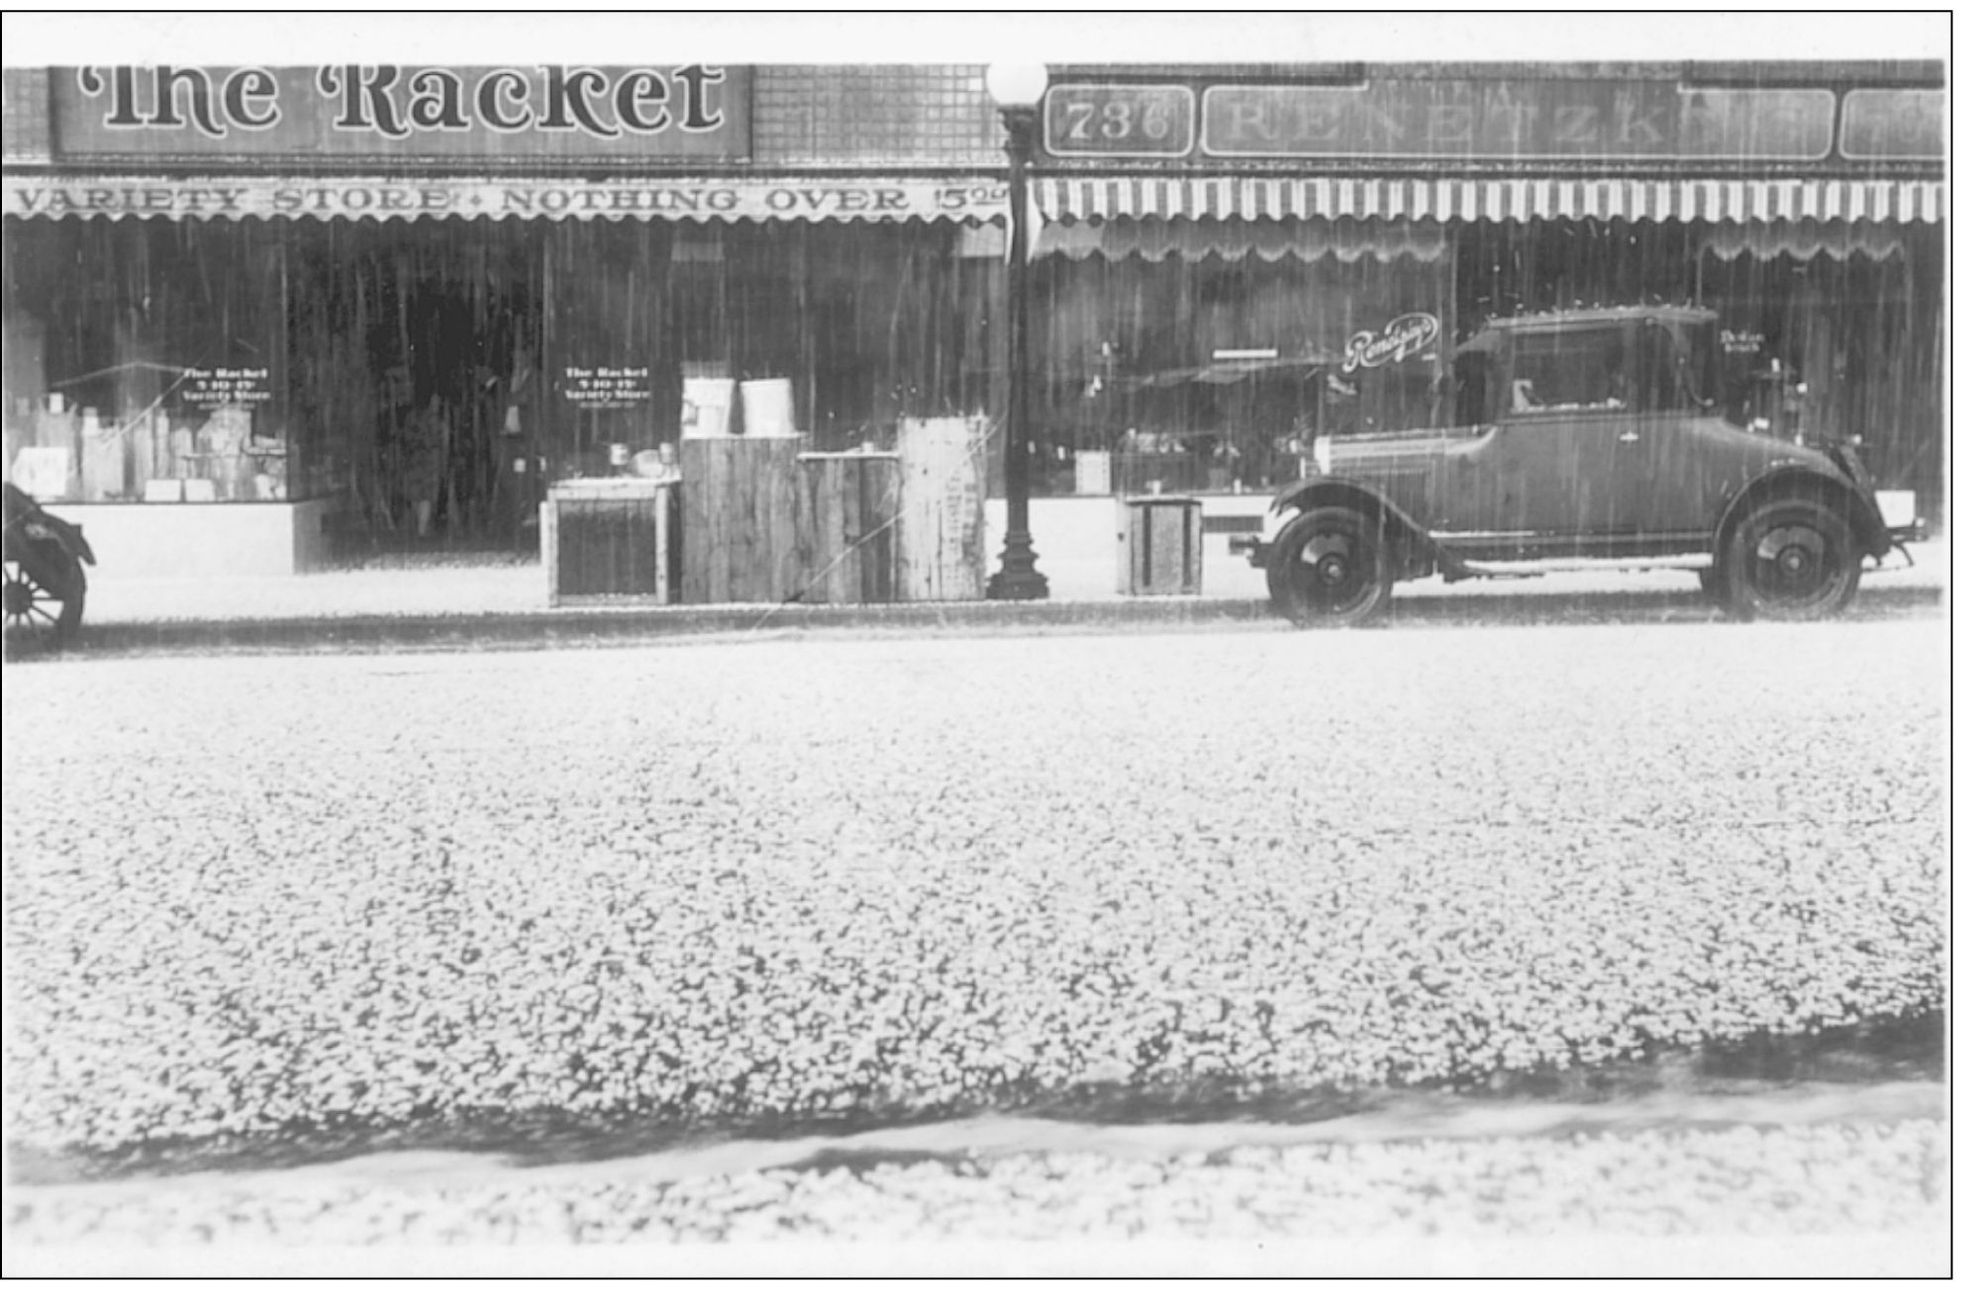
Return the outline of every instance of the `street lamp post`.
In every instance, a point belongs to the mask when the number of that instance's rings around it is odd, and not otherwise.
[[[992,600],[1034,600],[1048,597],[1048,580],[1037,570],[1029,523],[1031,437],[1028,410],[1028,372],[1026,264],[1029,255],[1027,168],[1039,131],[1038,105],[1048,84],[1048,73],[1042,66],[1002,65],[989,67],[984,85],[1000,110],[1007,132],[1006,150],[1010,159],[1007,290],[1008,385],[1005,466],[1006,537],[998,571],[988,580],[987,595]]]

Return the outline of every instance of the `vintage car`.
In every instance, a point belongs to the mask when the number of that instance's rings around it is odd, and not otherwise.
[[[1438,574],[1449,580],[1605,568],[1694,570],[1711,600],[1739,617],[1797,619],[1836,614],[1851,603],[1867,556],[1880,560],[1914,532],[1887,524],[1858,453],[1848,444],[1811,446],[1731,423],[1718,390],[1719,354],[1714,313],[1692,308],[1642,305],[1491,320],[1453,354],[1444,428],[1321,438],[1312,445],[1312,474],[1276,495],[1262,537],[1233,538],[1231,547],[1264,569],[1275,609],[1300,625],[1351,625],[1382,611],[1396,581]]]

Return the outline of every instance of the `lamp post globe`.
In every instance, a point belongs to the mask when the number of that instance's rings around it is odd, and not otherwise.
[[[986,69],[984,83],[986,91],[998,107],[1006,110],[1016,108],[1036,108],[1048,85],[1048,71],[1043,65],[1003,63],[991,65]]]
[[[987,596],[995,600],[1034,600],[1048,598],[1048,581],[1038,570],[1029,527],[1031,441],[1028,412],[1028,372],[1026,266],[1028,258],[1028,203],[1027,170],[1038,135],[1038,105],[1048,86],[1048,72],[1042,65],[1001,64],[988,67],[983,86],[999,109],[1008,134],[1006,148],[1009,158],[1009,251],[1006,295],[1008,396],[1006,413],[1005,476],[1006,536],[998,570],[988,579]]]

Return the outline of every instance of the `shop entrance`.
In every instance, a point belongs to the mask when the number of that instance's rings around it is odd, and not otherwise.
[[[290,258],[291,370],[297,412],[318,422],[346,502],[341,538],[351,550],[507,549],[531,542],[537,475],[529,469],[532,403],[541,381],[539,362],[542,307],[540,252],[529,233],[515,226],[448,219],[376,225],[340,222],[298,229]]]

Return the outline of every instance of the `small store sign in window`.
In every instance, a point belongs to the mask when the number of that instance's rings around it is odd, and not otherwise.
[[[1381,332],[1359,331],[1348,342],[1343,370],[1346,373],[1393,364],[1426,350],[1436,342],[1440,329],[1439,321],[1434,315],[1416,312],[1401,315],[1389,321]]]

